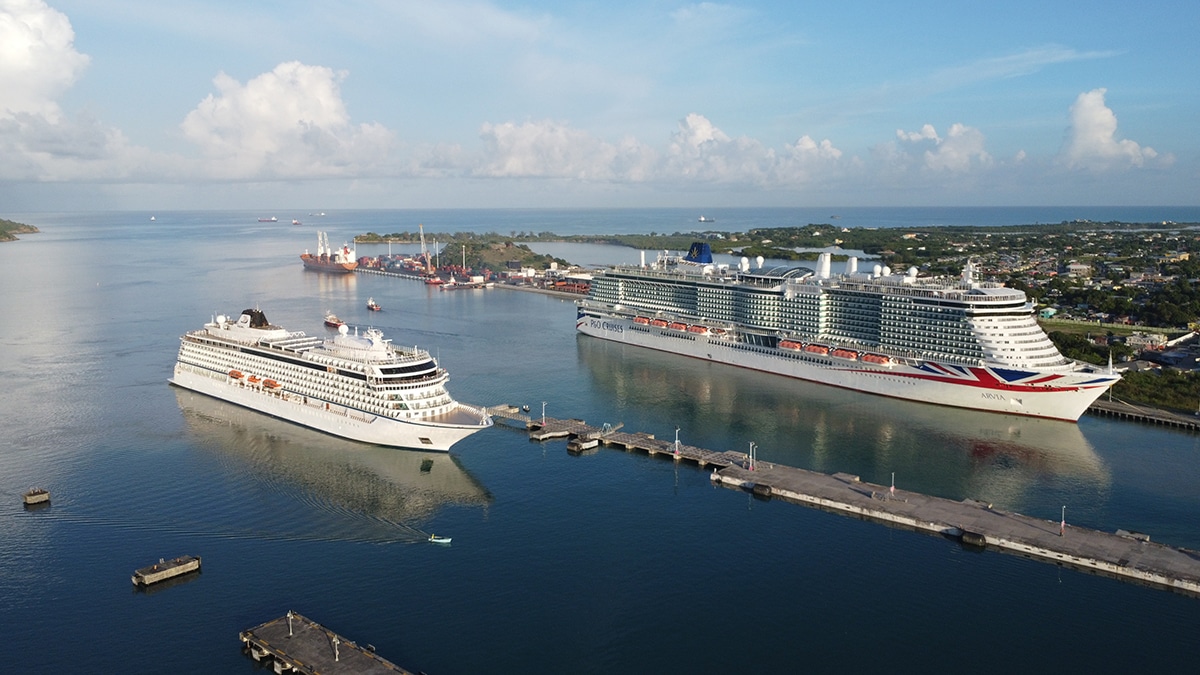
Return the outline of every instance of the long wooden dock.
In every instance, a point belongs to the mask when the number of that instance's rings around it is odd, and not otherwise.
[[[370,645],[363,647],[295,612],[290,611],[285,615],[241,632],[239,637],[247,654],[257,661],[270,661],[275,673],[328,674],[352,673],[365,675],[398,673],[412,675],[408,671],[377,655]]]
[[[713,483],[836,513],[961,540],[966,545],[995,549],[1118,579],[1200,596],[1200,552],[1152,542],[1148,535],[1121,530],[1109,533],[1004,511],[974,500],[958,501],[867,483],[849,474],[827,474],[761,461],[753,462],[747,453],[731,451],[719,452],[675,442],[655,439],[651,434],[607,431],[578,420],[547,418],[531,418],[526,426],[532,440],[594,438],[604,445],[668,457],[711,469]]]

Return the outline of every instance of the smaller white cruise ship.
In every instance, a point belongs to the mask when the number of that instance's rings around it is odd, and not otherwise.
[[[353,335],[344,324],[333,337],[314,337],[270,324],[260,309],[245,309],[236,321],[220,315],[201,329],[184,333],[171,383],[333,435],[385,446],[446,451],[456,442],[493,424],[486,410],[455,401],[445,388],[449,375],[425,349],[395,347],[374,327]]]

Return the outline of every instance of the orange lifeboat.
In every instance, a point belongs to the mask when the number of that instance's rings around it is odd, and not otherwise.
[[[279,387],[279,383],[271,379],[265,379],[261,382],[264,387],[273,389]]]
[[[852,360],[858,360],[858,353],[852,350],[841,348],[837,348],[832,351],[832,356],[843,359]]]
[[[237,370],[231,370],[228,374],[230,378],[239,380],[244,376],[241,372]]]
[[[687,330],[690,332],[698,334],[706,334],[710,331],[706,326],[698,325],[690,325]]]
[[[254,383],[258,383],[259,379],[256,375],[252,375],[247,378],[248,382],[253,384]]]
[[[891,362],[889,357],[883,355],[867,353],[860,358],[864,362],[881,365],[889,365]]]
[[[668,325],[667,321],[660,319],[655,319],[650,322],[651,326],[660,327],[667,327]]]
[[[635,317],[634,322],[638,324],[645,325],[649,325],[651,322],[649,318],[645,317],[637,316],[639,317]]]
[[[794,341],[785,339],[780,341],[778,346],[783,349],[795,350],[799,350],[803,349],[803,344],[799,342]]]
[[[688,328],[687,324],[679,322],[673,322],[668,325],[673,330],[684,331]]]
[[[810,344],[804,347],[804,351],[815,354],[825,355],[829,355],[829,349],[827,346],[815,344]]]

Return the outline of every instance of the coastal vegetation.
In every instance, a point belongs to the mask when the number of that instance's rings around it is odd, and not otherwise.
[[[568,261],[532,251],[527,244],[519,243],[496,234],[454,233],[456,234],[437,234],[437,248],[442,251],[442,265],[464,265],[467,269],[496,271],[508,268],[528,267],[539,270],[547,270],[554,264],[563,270],[571,266]],[[382,235],[370,232],[355,237],[355,243],[394,243],[413,245],[420,242],[420,235],[415,233],[397,233]],[[430,235],[426,235],[427,242],[432,242]]]
[[[1200,378],[1190,371],[1183,371],[1171,368],[1164,368],[1141,372],[1130,371],[1123,374],[1121,379],[1112,389],[1112,398],[1132,403],[1183,413],[1200,413]]]
[[[0,219],[0,242],[5,241],[13,241],[18,239],[17,234],[37,233],[40,230],[33,226],[5,219]]]

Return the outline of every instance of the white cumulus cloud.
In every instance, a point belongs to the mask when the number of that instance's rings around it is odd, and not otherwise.
[[[1117,140],[1117,117],[1105,102],[1106,89],[1098,88],[1080,94],[1070,108],[1070,124],[1060,158],[1068,167],[1101,171],[1116,168],[1141,167],[1147,162],[1156,158],[1158,154],[1153,148],[1141,146],[1133,140]]]
[[[379,168],[388,162],[388,150],[393,146],[393,134],[380,124],[352,124],[340,94],[339,81],[346,76],[326,67],[287,62],[243,84],[223,73],[213,79],[219,93],[207,96],[184,120],[181,127],[186,137],[198,146],[210,162],[209,173],[214,178],[296,178],[353,175],[367,168]]]
[[[559,178],[585,181],[673,184],[700,183],[744,184],[770,188],[791,187],[807,182],[816,174],[826,175],[841,159],[843,153],[827,139],[819,142],[806,135],[778,150],[764,146],[759,140],[745,137],[732,138],[701,114],[692,113],[685,116],[663,146],[653,147],[628,136],[614,144],[563,123],[550,121],[484,124],[479,134],[484,146],[481,158],[469,174],[481,177]]]
[[[508,122],[497,124],[485,123],[480,130],[480,137],[484,144],[483,158],[475,175],[491,177],[519,177],[570,178],[582,180],[613,179],[615,161],[620,152],[616,146],[596,138],[587,132],[553,121],[519,123]]]
[[[950,127],[945,137],[941,137],[931,124],[926,124],[918,131],[908,132],[898,129],[896,135],[902,142],[912,143],[925,148],[921,156],[921,163],[927,169],[935,171],[964,172],[977,168],[990,166],[994,162],[991,156],[986,150],[986,139],[980,130],[956,122]]]
[[[68,181],[103,182],[166,176],[174,163],[156,158],[152,153],[130,145],[126,136],[120,131],[84,114],[68,115],[60,109],[59,98],[77,82],[89,64],[89,57],[75,50],[73,28],[68,18],[41,0],[0,0],[0,158],[0,179],[18,181],[64,182]]]
[[[74,49],[74,31],[68,18],[39,0],[0,0],[0,117],[13,117],[21,113],[38,115],[53,123],[62,116],[56,99],[73,85],[89,63],[89,57]]]
[[[757,140],[744,137],[731,138],[701,114],[691,113],[681,120],[667,147],[663,165],[660,169],[660,179],[685,179],[704,182],[726,182],[763,183],[775,159],[773,151],[768,150]]]

